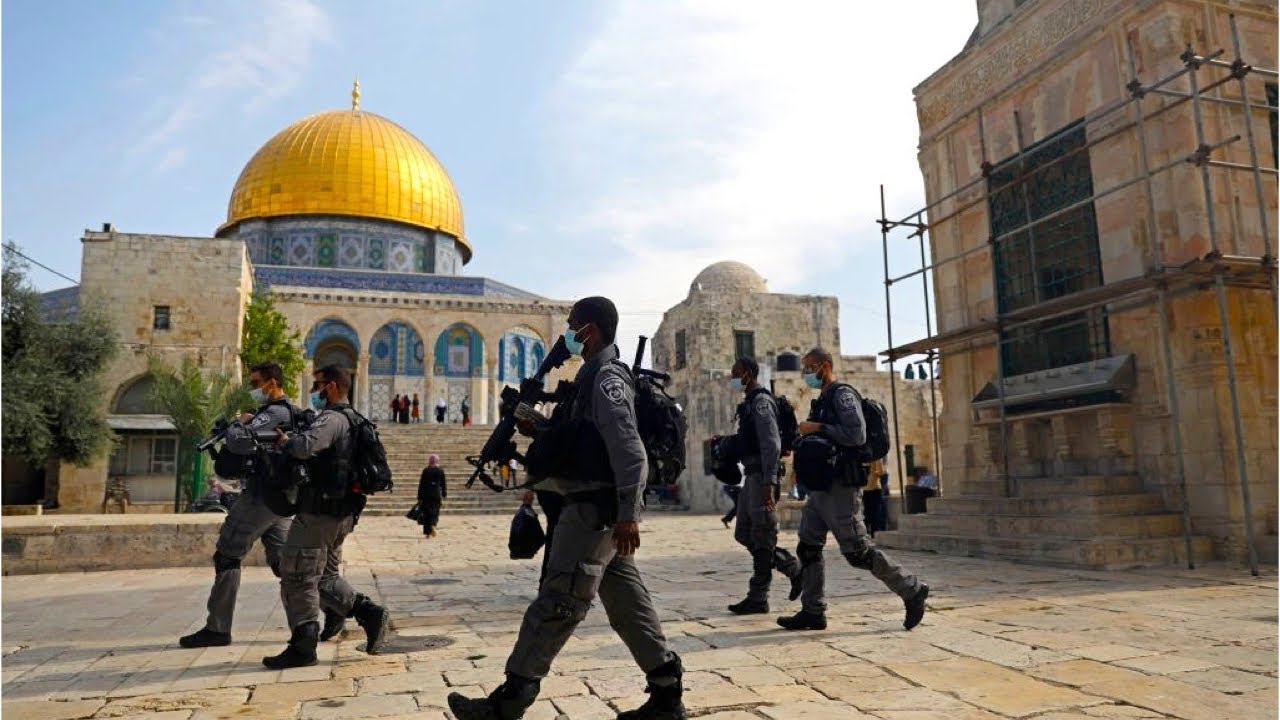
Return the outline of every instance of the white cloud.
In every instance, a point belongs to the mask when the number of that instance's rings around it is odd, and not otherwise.
[[[854,3],[842,0],[794,5],[720,0],[712,2],[621,3],[564,74],[549,100],[551,161],[579,200],[566,214],[578,218],[558,229],[563,237],[609,243],[616,259],[599,272],[563,281],[561,297],[608,288],[624,312],[648,312],[625,318],[621,337],[656,329],[661,311],[682,299],[695,272],[713,261],[736,258],[757,268],[776,292],[816,292],[805,285],[815,272],[845,262],[856,245],[880,238],[872,220],[879,216],[878,185],[898,191],[890,205],[906,207],[922,201],[916,150],[918,131],[911,89],[961,48],[976,19],[972,4],[952,0],[893,4]],[[859,303],[879,307],[881,300],[866,298]]]
[[[132,154],[160,157],[155,169],[160,173],[180,166],[174,159],[185,158],[184,135],[204,119],[212,119],[215,108],[253,112],[275,100],[288,95],[304,81],[316,46],[332,39],[332,21],[326,12],[310,0],[272,0],[262,3],[234,3],[218,6],[228,17],[221,18],[181,15],[160,33],[168,47],[184,54],[198,40],[214,38],[214,44],[200,59],[174,96],[161,99],[152,112],[161,119],[131,148]]]

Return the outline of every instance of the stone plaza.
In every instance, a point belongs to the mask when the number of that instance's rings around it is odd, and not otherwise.
[[[902,606],[873,579],[829,558],[830,627],[827,631],[789,634],[774,626],[774,615],[790,611],[783,582],[773,588],[771,616],[732,617],[723,608],[744,590],[751,563],[714,516],[654,512],[647,517],[638,561],[663,615],[667,635],[686,663],[686,701],[692,716],[728,720],[770,719],[993,720],[1008,718],[1059,720],[1106,718],[1260,719],[1277,717],[1277,579],[1273,570],[1256,579],[1234,564],[1111,572],[1044,568],[989,560],[900,552],[897,557],[934,587],[924,624],[910,633],[901,630]],[[2,717],[24,720],[119,718],[157,720],[386,718],[449,718],[444,699],[451,692],[489,692],[499,680],[522,614],[535,589],[539,562],[507,560],[505,516],[445,516],[437,539],[425,541],[416,526],[400,517],[365,517],[347,543],[345,574],[357,585],[377,592],[392,611],[394,636],[384,654],[366,656],[359,628],[321,647],[321,662],[313,667],[267,672],[259,661],[287,639],[277,581],[264,566],[246,569],[231,646],[185,651],[175,641],[203,621],[210,569],[202,567],[10,576],[4,581]],[[597,606],[562,653],[528,718],[602,719],[643,702],[643,679]]]

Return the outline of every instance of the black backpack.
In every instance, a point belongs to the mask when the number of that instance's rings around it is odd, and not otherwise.
[[[664,383],[665,375],[644,370],[634,373],[623,363],[619,362],[633,379],[635,394],[635,408],[639,433],[649,459],[649,485],[667,485],[674,484],[687,465],[685,441],[687,422],[679,405],[666,393]]]
[[[349,407],[341,410],[351,423],[354,439],[352,456],[349,467],[350,476],[349,487],[351,492],[360,495],[369,495],[393,490],[393,479],[387,459],[387,454],[378,434],[377,425]]]
[[[849,385],[841,383],[837,386],[849,387],[858,399],[864,420],[866,442],[856,449],[856,460],[864,464],[883,459],[888,455],[890,443],[886,410],[880,402],[864,397]],[[829,411],[831,418],[838,416],[833,406]],[[834,400],[835,395],[833,391],[830,396]]]
[[[798,421],[794,407],[785,396],[776,396],[777,408],[777,423],[781,444],[781,455],[787,458],[793,451],[798,435]]]

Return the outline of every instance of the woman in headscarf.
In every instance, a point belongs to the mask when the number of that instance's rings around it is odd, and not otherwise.
[[[418,501],[421,513],[420,519],[425,537],[433,537],[437,534],[435,528],[438,522],[442,500],[447,497],[446,478],[444,471],[440,468],[438,455],[433,454],[428,457],[428,465],[422,472],[418,489]]]

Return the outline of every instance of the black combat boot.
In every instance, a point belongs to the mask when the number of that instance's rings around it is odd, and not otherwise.
[[[447,699],[449,707],[458,720],[519,720],[536,699],[540,688],[540,681],[523,678],[508,673],[506,681],[485,698],[468,698],[458,693],[451,693]]]
[[[826,616],[810,613],[803,610],[792,616],[786,617],[781,617],[777,619],[777,624],[783,628],[790,631],[807,630],[825,630],[827,626]]]
[[[179,639],[180,646],[184,648],[197,648],[226,646],[231,643],[231,637],[230,633],[218,632],[210,630],[206,628],[204,628],[194,633],[183,636]]]
[[[678,656],[647,674],[648,682],[645,692],[649,694],[649,698],[641,707],[618,714],[617,720],[686,720],[686,710],[682,702],[683,687],[682,682],[683,669],[680,659]],[[673,677],[675,681],[660,685],[654,681],[670,681]]]
[[[316,651],[320,627],[317,621],[308,621],[295,628],[287,646],[283,652],[276,656],[265,657],[261,660],[265,666],[271,669],[282,669],[315,665],[317,661]]]
[[[767,601],[754,600],[747,598],[740,602],[727,606],[727,609],[731,612],[738,615],[761,614],[767,614],[770,610],[769,605]]]
[[[906,612],[903,626],[908,631],[912,629],[920,623],[926,611],[926,603],[929,593],[929,585],[920,582],[917,592],[910,598],[904,601]]]
[[[324,623],[319,638],[320,641],[327,641],[342,633],[345,628],[345,618],[339,613],[326,609],[323,611],[324,617]]]
[[[386,638],[389,622],[389,613],[385,608],[376,604],[366,595],[358,594],[352,609],[352,615],[366,634],[367,640],[365,652],[370,655],[378,653],[381,644]]]

